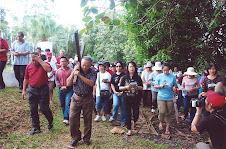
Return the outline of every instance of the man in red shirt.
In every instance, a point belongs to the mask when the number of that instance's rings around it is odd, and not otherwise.
[[[64,117],[63,122],[64,123],[67,125],[69,124],[69,115],[70,107],[71,97],[73,94],[73,87],[71,86],[66,86],[66,82],[68,77],[71,75],[72,70],[69,66],[68,68],[68,61],[67,57],[62,57],[61,56],[60,61],[61,68],[58,69],[56,73],[55,78],[56,85],[58,88],[58,94],[60,102],[61,107],[63,112]]]
[[[44,114],[47,119],[49,123],[48,127],[49,131],[53,126],[53,119],[52,112],[49,107],[49,88],[47,82],[48,84],[48,77],[47,72],[51,72],[51,66],[47,63],[42,60],[37,52],[33,52],[31,55],[32,61],[31,63],[27,65],[25,72],[24,80],[23,85],[22,98],[25,99],[26,94],[26,90],[29,84],[28,95],[28,97],[32,121],[32,126],[33,124],[34,130],[30,133],[31,135],[42,132],[40,130],[40,124],[38,112],[38,103],[40,106],[40,111]]]
[[[2,77],[3,71],[4,70],[7,60],[7,53],[9,49],[8,44],[6,40],[1,38],[1,29],[0,32],[0,90],[3,90],[5,88],[5,84],[3,80],[3,75]]]

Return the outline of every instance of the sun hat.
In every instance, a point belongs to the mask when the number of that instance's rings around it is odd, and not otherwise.
[[[138,68],[138,72],[137,70],[138,73],[143,72],[143,68],[142,67]]]
[[[197,73],[195,72],[193,67],[188,67],[186,72],[183,74],[190,75],[197,75]]]
[[[212,107],[223,107],[225,103],[225,96],[221,95],[218,93],[211,90],[207,92],[207,99],[209,103],[210,103]]]
[[[153,70],[162,70],[162,67],[161,62],[155,62],[155,67],[154,65]]]
[[[98,62],[98,68],[99,66],[100,65],[101,65],[105,66],[103,62]]]
[[[52,57],[52,53],[51,52],[47,52],[46,55],[46,57]]]
[[[148,62],[145,67],[148,68],[148,67],[152,67],[152,63],[150,62]]]

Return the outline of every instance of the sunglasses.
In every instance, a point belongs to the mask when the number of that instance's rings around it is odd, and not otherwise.
[[[118,67],[123,67],[121,66],[115,66]]]

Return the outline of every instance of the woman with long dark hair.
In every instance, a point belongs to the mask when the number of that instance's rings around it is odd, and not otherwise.
[[[123,96],[126,109],[126,123],[128,131],[127,135],[129,135],[129,137],[132,133],[131,128],[131,109],[133,112],[133,122],[134,120],[133,126],[135,130],[136,126],[136,121],[138,120],[139,114],[139,109],[141,94],[142,88],[143,90],[142,84],[143,86],[140,76],[138,76],[136,64],[133,62],[129,62],[127,66],[127,70],[126,75],[122,77],[120,81],[119,90],[123,91]]]

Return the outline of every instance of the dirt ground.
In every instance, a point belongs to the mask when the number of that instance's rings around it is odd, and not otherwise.
[[[109,148],[109,146],[116,145],[112,148],[137,148],[138,145],[135,142],[139,143],[138,139],[142,140],[147,140],[152,141],[156,144],[163,145],[169,148],[193,148],[197,142],[208,142],[208,133],[201,134],[197,134],[191,133],[190,128],[190,124],[188,120],[183,121],[179,118],[180,123],[177,123],[175,118],[174,118],[171,129],[171,135],[169,136],[164,135],[164,131],[159,131],[158,127],[159,121],[156,114],[152,114],[150,108],[145,108],[141,107],[139,119],[137,123],[137,129],[133,131],[133,136],[130,138],[125,135],[116,135],[110,134],[110,130],[114,128],[115,126],[125,130],[126,132],[126,129],[119,126],[119,122],[118,120],[113,123],[105,122],[99,122],[97,123],[93,122],[92,139],[94,143],[93,148]],[[20,136],[14,136],[14,139],[18,137],[17,143],[18,141],[20,145],[23,138],[26,146],[33,141],[29,134],[31,127],[30,111],[29,108],[28,101],[18,99],[21,98],[19,93],[15,93],[15,89],[11,88],[4,92],[0,91],[0,107],[1,105],[0,114],[0,136],[4,139],[0,141],[0,149],[1,145],[7,148],[11,148],[7,145],[16,143],[9,141],[11,141],[9,137],[16,132],[23,134]],[[53,112],[56,125],[55,126],[55,130],[47,137],[51,138],[51,142],[44,142],[40,144],[41,136],[39,141],[37,138],[37,143],[36,147],[41,148],[46,148],[53,147],[53,145],[59,145],[53,148],[65,148],[65,141],[67,145],[71,140],[69,132],[69,127],[62,128],[61,111],[57,94],[54,94],[54,105],[50,106]],[[144,145],[139,148],[153,148],[150,144]],[[120,145],[115,144],[114,140],[122,141]],[[48,134],[48,130],[44,130],[43,133],[44,135]],[[102,143],[106,145],[105,147],[99,145]],[[43,127],[45,122],[41,122]],[[80,148],[84,148],[82,144]],[[44,119],[42,115],[41,113],[41,118]],[[153,129],[150,124],[155,128]],[[156,148],[162,148],[161,146]],[[26,140],[27,138],[30,142]],[[93,118],[95,117],[93,114]],[[106,141],[102,140],[106,139]]]

